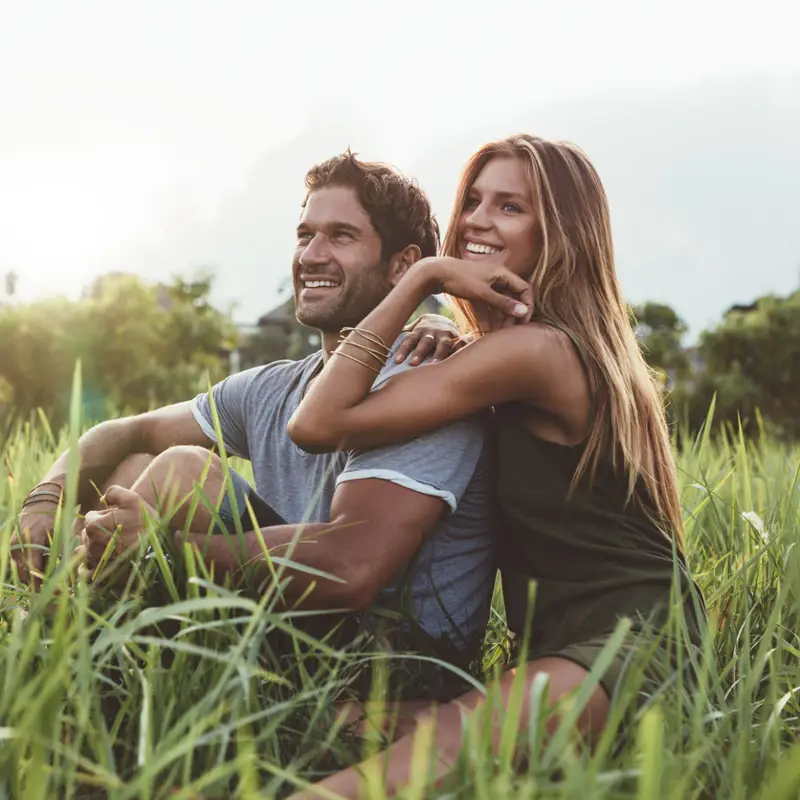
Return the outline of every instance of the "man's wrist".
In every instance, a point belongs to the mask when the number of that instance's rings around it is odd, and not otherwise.
[[[54,502],[45,498],[39,499],[34,498],[31,502],[27,502],[23,501],[23,505],[20,508],[18,516],[20,518],[46,515],[51,517],[55,516],[60,504],[59,502]]]

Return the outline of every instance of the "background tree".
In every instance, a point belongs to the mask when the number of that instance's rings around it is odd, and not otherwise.
[[[687,325],[669,305],[652,302],[647,302],[632,308],[634,326],[648,364],[655,369],[667,375],[673,383],[687,379],[689,372],[689,360],[682,342],[687,330]]]
[[[233,344],[237,332],[228,317],[209,303],[212,279],[206,274],[192,280],[177,278],[167,285],[152,285],[133,275],[111,273],[96,280],[79,301],[49,300],[0,310],[0,337],[9,344],[0,354],[0,376],[10,398],[6,403],[24,416],[39,407],[58,422],[63,420],[69,403],[70,383],[76,358],[81,358],[84,381],[84,412],[89,419],[99,419],[114,413],[136,412],[190,397],[205,388],[207,373],[213,381],[225,376],[228,366],[219,353]]]
[[[702,334],[698,349],[705,369],[694,391],[692,401],[692,422],[696,424],[703,407],[707,408],[713,394],[717,394],[717,419],[733,423],[741,418],[747,432],[754,436],[757,432],[756,409],[758,409],[766,422],[787,438],[797,439],[800,435],[800,291],[785,298],[767,296],[759,299],[751,306],[731,309],[716,328]]]

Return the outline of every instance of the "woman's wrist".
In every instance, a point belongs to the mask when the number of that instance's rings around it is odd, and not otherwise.
[[[441,283],[437,269],[439,260],[435,256],[421,259],[411,266],[405,277],[414,288],[419,296],[420,302],[430,295],[436,293],[439,289]]]

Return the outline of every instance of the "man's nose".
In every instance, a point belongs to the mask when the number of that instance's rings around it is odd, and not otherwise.
[[[301,265],[305,267],[324,264],[330,260],[330,251],[328,245],[327,238],[320,234],[316,234],[306,246],[300,256],[299,260]]]

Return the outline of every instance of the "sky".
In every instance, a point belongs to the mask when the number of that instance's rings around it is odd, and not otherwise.
[[[417,177],[430,194],[441,222],[446,221],[460,166],[483,141],[522,131],[574,140],[592,156],[609,192],[622,288],[629,299],[670,301],[696,331],[714,322],[728,305],[766,293],[792,291],[800,282],[800,53],[800,3],[764,0],[733,11],[731,2],[508,2],[500,4],[435,0],[409,0],[393,5],[357,1],[293,3],[185,0],[121,2],[0,1],[0,272],[17,271],[21,300],[57,293],[75,295],[95,276],[111,269],[133,270],[152,278],[211,266],[218,272],[216,296],[240,322],[252,322],[274,304],[289,267],[304,172],[310,165],[350,146],[365,157],[387,161]]]

